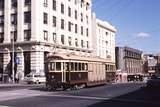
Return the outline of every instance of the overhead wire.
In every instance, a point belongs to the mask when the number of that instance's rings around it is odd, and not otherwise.
[[[114,13],[110,19],[110,21],[114,21],[112,20],[117,17],[119,14],[123,14],[125,10],[126,11],[128,9],[125,9],[131,6],[131,4],[135,1],[133,0],[129,0],[122,5],[121,6],[118,10],[117,8],[117,12],[115,14]]]

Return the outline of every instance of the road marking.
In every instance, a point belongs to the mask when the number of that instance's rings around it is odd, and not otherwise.
[[[102,97],[98,97],[86,96],[81,96],[67,95],[45,95],[43,96],[48,96],[59,97],[72,98],[82,99],[95,100],[109,100],[109,98]]]
[[[11,107],[9,106],[8,106],[0,105],[0,107]]]

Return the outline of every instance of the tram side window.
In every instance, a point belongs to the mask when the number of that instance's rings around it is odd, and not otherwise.
[[[78,63],[75,63],[75,71],[78,71],[79,67]]]
[[[71,71],[72,71],[76,70],[74,69],[75,67],[74,68],[74,64],[75,63],[71,62]]]
[[[61,70],[61,62],[56,62],[56,70],[59,71]]]
[[[82,66],[80,62],[79,64],[79,71],[83,70],[82,69]]]
[[[70,63],[66,62],[66,71],[69,71],[69,64]]]
[[[85,65],[86,64],[82,63],[82,70],[85,70]]]
[[[85,70],[88,70],[88,65],[89,64],[85,63]]]

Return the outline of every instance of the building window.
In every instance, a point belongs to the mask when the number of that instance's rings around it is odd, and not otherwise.
[[[90,42],[86,41],[87,48],[89,48],[89,43]]]
[[[47,7],[48,5],[48,0],[44,0],[44,6]]]
[[[56,0],[53,0],[53,10],[56,10]]]
[[[88,16],[86,16],[86,23],[88,24],[89,23],[88,18]]]
[[[56,43],[57,37],[56,38],[56,33],[53,33],[53,39],[54,43]]]
[[[68,42],[70,47],[72,44],[72,42],[71,37],[68,37]]]
[[[64,29],[64,19],[61,19],[61,29]]]
[[[48,39],[48,32],[46,31],[44,31],[44,40],[47,41]]]
[[[31,38],[31,30],[24,30],[24,39],[25,41],[29,41]]]
[[[24,23],[31,23],[31,12],[24,12]]]
[[[4,33],[0,33],[0,43],[3,43],[4,39]]]
[[[17,8],[17,0],[12,0],[11,3],[11,7],[13,8]]]
[[[108,32],[106,32],[106,36],[108,36]]]
[[[71,17],[71,9],[72,8],[68,7],[68,16]]]
[[[17,15],[15,14],[11,14],[11,23],[12,25],[16,25],[17,23]]]
[[[17,41],[17,31],[11,31],[10,35],[11,33],[11,42],[14,38],[14,41]]]
[[[3,26],[4,24],[4,16],[2,16],[4,15],[0,16],[0,26]]]
[[[86,29],[86,34],[87,38],[89,36],[89,32],[87,27]]]
[[[56,18],[57,17],[53,16],[53,26],[56,27]]]
[[[89,8],[89,3],[86,3],[86,10],[90,9]]]
[[[83,26],[81,26],[81,35],[83,35]]]
[[[64,35],[61,35],[61,43],[64,44]]]
[[[84,0],[81,0],[81,3],[80,4],[82,9],[84,2]]]
[[[104,42],[106,43],[106,48],[108,45],[108,41]]]
[[[4,0],[0,0],[0,10],[4,10]]]
[[[75,10],[75,19],[77,19],[77,10]]]
[[[83,13],[81,13],[81,22],[83,22]]]
[[[78,27],[76,23],[75,26],[75,33],[78,33]]]
[[[75,38],[75,46],[78,47],[78,40],[79,39]]]
[[[77,5],[78,1],[76,0],[74,0],[75,2],[74,1],[75,5]]]
[[[81,47],[84,47],[84,42],[85,41],[81,40]]]
[[[43,13],[43,22],[44,24],[48,24],[48,14],[47,13]]]
[[[65,4],[61,3],[61,13],[64,14],[64,5]]]
[[[30,5],[31,4],[31,0],[25,0],[24,3],[26,5]]]
[[[68,31],[70,31],[71,33],[72,23],[70,22],[68,22]]]

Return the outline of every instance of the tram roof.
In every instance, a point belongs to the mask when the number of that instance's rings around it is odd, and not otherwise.
[[[111,61],[108,57],[108,59],[95,57],[89,57],[81,56],[73,55],[59,54],[55,54],[48,57],[48,59],[49,61],[57,59],[55,60],[71,60],[84,61],[97,62],[110,63],[111,63]]]

